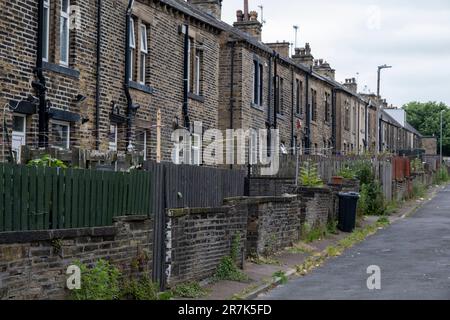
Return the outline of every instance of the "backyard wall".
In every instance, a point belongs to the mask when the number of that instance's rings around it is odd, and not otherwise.
[[[114,227],[103,227],[65,230],[56,230],[0,233],[0,299],[48,299],[55,300],[68,298],[70,293],[66,288],[67,268],[77,260],[88,265],[96,263],[100,259],[108,260],[122,271],[124,276],[145,274],[151,276],[152,268],[152,256],[153,224],[151,220],[145,217],[137,216],[115,218]]]
[[[329,221],[336,219],[337,215],[337,212],[335,212],[335,207],[333,197],[333,193],[331,189],[327,188],[310,188],[298,187],[296,193],[300,195],[302,203],[305,208],[305,222],[309,228],[314,228],[325,227]]]
[[[295,184],[295,180],[291,179],[272,177],[252,177],[250,180],[250,196],[255,197],[267,196],[278,197],[291,192],[292,188]]]
[[[168,286],[172,287],[180,283],[195,280],[199,281],[213,276],[223,257],[230,255],[233,241],[240,234],[239,264],[242,268],[245,255],[244,251],[247,234],[247,212],[246,207],[238,203],[231,206],[226,206],[219,208],[177,209],[168,210],[168,217],[166,233],[166,273]]]
[[[301,234],[301,226],[305,219],[305,210],[299,197],[295,195],[294,196],[278,197],[263,197],[249,198],[245,201],[248,207],[247,245],[246,246],[248,255],[269,255],[292,245],[300,240]]]

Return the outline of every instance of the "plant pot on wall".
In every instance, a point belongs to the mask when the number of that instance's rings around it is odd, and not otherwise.
[[[333,176],[332,179],[332,184],[335,185],[342,185],[344,181],[344,178],[340,176]]]

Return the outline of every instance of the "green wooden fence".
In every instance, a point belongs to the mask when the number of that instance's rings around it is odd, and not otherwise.
[[[113,217],[129,215],[150,215],[151,207],[151,176],[150,172],[136,171],[129,173],[87,170],[34,167],[0,164],[0,232],[15,231],[80,228],[112,225]]]

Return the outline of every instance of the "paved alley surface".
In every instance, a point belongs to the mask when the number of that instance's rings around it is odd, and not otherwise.
[[[390,300],[421,299],[450,299],[450,186],[439,192],[434,199],[426,204],[412,216],[395,223],[385,230],[382,230],[362,243],[348,250],[341,256],[327,261],[325,265],[302,278],[292,280],[284,286],[279,287],[259,297],[259,299],[278,300],[305,300],[318,299],[333,300],[386,299]],[[371,276],[367,272],[367,268],[373,265],[379,266],[381,270],[381,290],[368,290],[367,285],[367,279]]]

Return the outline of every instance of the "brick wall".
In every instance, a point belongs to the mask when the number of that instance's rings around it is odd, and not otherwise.
[[[303,204],[299,197],[295,195],[284,197],[259,197],[249,198],[245,201],[248,207],[248,217],[247,242],[246,246],[248,255],[269,255],[290,246],[294,243],[300,241],[301,231],[301,226],[305,219],[305,212]]]
[[[262,178],[250,178],[250,196],[254,197],[263,196],[282,196],[283,194],[290,193],[295,185],[295,180],[282,178],[266,178],[260,177]]]
[[[327,188],[310,188],[298,187],[297,192],[300,196],[306,211],[305,216],[305,223],[311,228],[325,227],[330,220],[336,216],[335,212],[334,207],[333,199],[331,190]]]
[[[247,235],[247,212],[245,206],[237,204],[220,208],[180,209],[169,210],[166,234],[166,264],[167,282],[170,287],[187,281],[207,279],[213,275],[222,258],[231,254],[232,243],[238,233],[241,237],[240,263],[241,267],[244,256],[244,245]]]
[[[76,261],[80,261],[88,265],[95,263],[100,259],[106,259],[123,271],[123,275],[140,274],[152,275],[152,262],[153,222],[143,217],[127,217],[118,219],[113,227],[47,231],[0,233],[0,299],[66,299],[70,293],[66,288],[66,269]],[[136,267],[137,257],[140,262]]]

